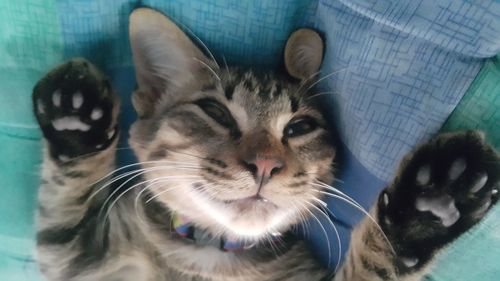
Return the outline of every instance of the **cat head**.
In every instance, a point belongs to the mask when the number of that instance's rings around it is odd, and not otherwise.
[[[217,65],[214,58],[206,55],[168,18],[156,11],[142,8],[134,11],[130,18],[130,37],[138,85],[133,97],[133,103],[139,117],[130,130],[130,143],[146,171],[144,175],[148,182],[150,195],[173,211],[188,218],[200,227],[208,228],[214,233],[249,239],[260,239],[271,233],[285,230],[305,217],[321,196],[316,181],[329,182],[332,178],[332,164],[335,154],[331,134],[312,97],[312,87],[323,57],[323,41],[316,32],[306,29],[297,30],[289,39],[284,52],[286,73],[261,69],[235,68]]]

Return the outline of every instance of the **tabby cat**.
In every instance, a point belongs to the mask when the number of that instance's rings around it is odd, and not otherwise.
[[[284,48],[285,73],[269,70],[218,66],[212,55],[206,55],[167,17],[151,9],[141,8],[131,13],[129,30],[138,87],[133,96],[133,104],[139,119],[131,126],[129,142],[140,163],[115,178],[124,167],[114,170],[118,127],[119,101],[106,77],[91,63],[83,59],[74,59],[55,68],[39,81],[33,91],[34,112],[45,137],[45,146],[39,202],[37,238],[37,258],[41,272],[50,280],[181,280],[334,280],[338,281],[387,280],[420,280],[429,268],[436,253],[481,220],[498,198],[500,162],[497,153],[485,143],[482,133],[466,132],[441,135],[418,148],[405,158],[392,184],[383,190],[369,216],[355,228],[345,262],[333,276],[315,261],[305,244],[290,234],[290,229],[323,208],[322,197],[329,193],[355,204],[351,199],[328,185],[333,179],[333,165],[336,153],[332,134],[313,95],[323,53],[323,41],[317,33],[308,29],[301,29],[292,34]]]

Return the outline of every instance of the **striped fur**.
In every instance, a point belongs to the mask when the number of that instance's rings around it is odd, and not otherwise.
[[[139,88],[134,92],[133,103],[139,117],[130,130],[130,144],[141,164],[130,168],[135,181],[113,177],[119,103],[104,75],[87,61],[76,59],[57,67],[39,82],[33,92],[34,111],[46,139],[39,200],[37,246],[39,267],[49,280],[137,280],[151,281],[174,280],[222,280],[233,281],[324,280],[347,281],[380,280],[420,280],[430,268],[435,254],[478,222],[498,199],[499,161],[497,153],[485,143],[481,134],[470,132],[441,136],[420,147],[407,157],[392,184],[382,192],[369,217],[355,228],[345,262],[334,277],[316,262],[304,242],[293,239],[278,243],[268,241],[271,233],[286,232],[320,209],[323,192],[333,191],[325,183],[332,182],[336,151],[333,132],[323,117],[314,94],[315,72],[320,66],[310,62],[307,68],[299,69],[304,62],[318,61],[317,41],[320,37],[311,30],[303,30],[293,36],[293,44],[287,44],[286,70],[295,77],[275,71],[257,69],[220,67],[213,59],[206,56],[166,17],[150,9],[140,9],[131,16],[131,40]],[[237,238],[256,245],[242,252],[224,252],[210,245],[200,245],[177,236],[172,227],[172,213],[189,218],[193,224],[215,237]]]

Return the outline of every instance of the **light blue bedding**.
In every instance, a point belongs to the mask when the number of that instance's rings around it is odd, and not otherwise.
[[[0,281],[38,280],[33,258],[33,216],[40,158],[40,134],[31,113],[31,87],[51,67],[69,57],[83,56],[94,62],[110,75],[124,102],[123,124],[130,124],[134,117],[128,99],[135,84],[127,35],[127,17],[135,7],[150,6],[165,13],[200,37],[219,59],[225,58],[229,64],[255,64],[273,66],[280,64],[284,43],[291,31],[302,26],[311,26],[323,32],[327,46],[322,74],[327,76],[320,85],[320,91],[331,91],[325,98],[331,109],[331,118],[338,124],[345,151],[345,168],[335,185],[367,207],[371,205],[377,193],[392,178],[397,161],[415,145],[438,131],[457,106],[487,59],[500,52],[500,1],[432,0],[319,0],[246,1],[232,0],[180,0],[158,1],[102,0],[0,1],[0,187]],[[500,210],[499,206],[480,227],[462,239],[443,257],[439,268],[429,277],[438,280],[497,280],[500,273]],[[331,210],[341,219],[354,223],[362,217],[360,213],[340,202],[328,200]],[[326,242],[319,231],[313,231],[310,240],[320,258],[327,260]],[[339,224],[343,250],[347,249],[350,229]],[[500,124],[500,116],[493,114],[487,122]],[[121,154],[121,163],[132,161],[130,155]],[[333,254],[339,251],[335,243],[331,243]],[[489,133],[499,136],[498,126]]]

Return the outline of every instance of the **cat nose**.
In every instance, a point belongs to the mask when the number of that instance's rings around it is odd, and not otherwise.
[[[243,160],[244,165],[253,175],[257,183],[260,183],[261,186],[265,185],[273,176],[281,172],[284,167],[284,163],[280,159],[269,157],[258,157],[251,159]]]

